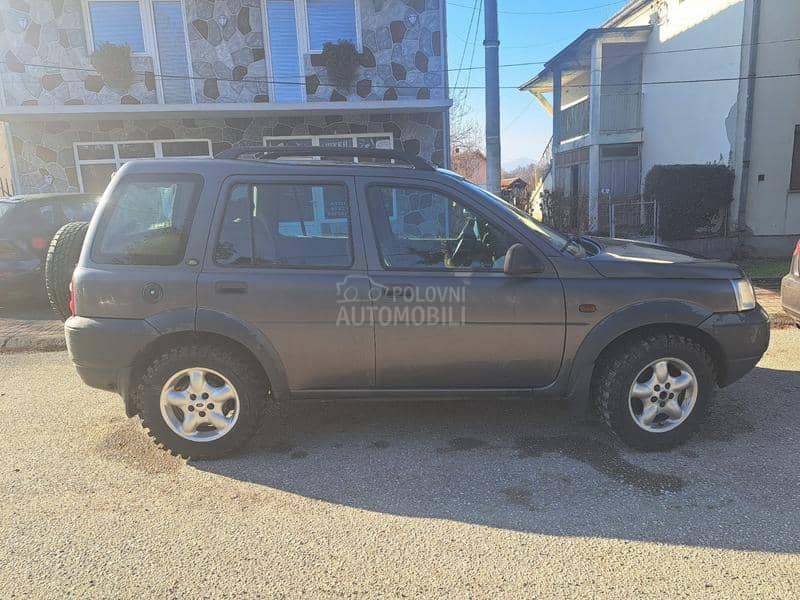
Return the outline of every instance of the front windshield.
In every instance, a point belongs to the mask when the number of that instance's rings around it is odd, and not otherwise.
[[[467,180],[462,181],[473,190],[477,192],[520,222],[525,226],[544,238],[557,250],[562,251],[573,243],[571,239],[542,224],[531,216],[515,207],[501,198],[491,193]]]

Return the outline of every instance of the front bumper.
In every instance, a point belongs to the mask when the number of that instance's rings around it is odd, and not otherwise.
[[[754,368],[768,348],[770,337],[770,323],[768,315],[760,305],[754,310],[736,313],[722,313],[714,314],[701,324],[700,328],[716,340],[722,351],[721,372],[717,374],[719,387],[725,387],[742,378]]]
[[[139,352],[158,337],[158,331],[145,321],[136,319],[90,318],[74,316],[65,321],[65,335],[69,354],[81,379],[89,386],[118,393],[126,399],[126,410],[128,407],[128,388],[131,368]]]
[[[800,324],[800,276],[790,274],[782,279],[781,293],[782,305],[785,312],[794,319],[796,323]]]

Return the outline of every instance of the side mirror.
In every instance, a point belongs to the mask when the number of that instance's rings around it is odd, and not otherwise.
[[[526,247],[518,243],[511,246],[507,252],[504,265],[504,274],[511,276],[519,276],[531,274],[540,273],[544,271],[544,265],[536,255]]]

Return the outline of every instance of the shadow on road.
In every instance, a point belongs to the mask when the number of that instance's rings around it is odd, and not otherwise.
[[[266,423],[248,452],[222,461],[191,463],[199,469],[333,503],[390,514],[441,519],[542,534],[617,538],[723,548],[791,552],[800,550],[800,515],[795,509],[800,490],[800,471],[795,464],[800,451],[800,438],[793,418],[800,395],[800,372],[757,369],[743,381],[716,395],[716,404],[703,432],[686,446],[668,453],[650,454],[631,451],[611,438],[600,423],[576,423],[567,413],[549,404],[516,402],[368,403],[306,404],[288,408],[281,422]]]

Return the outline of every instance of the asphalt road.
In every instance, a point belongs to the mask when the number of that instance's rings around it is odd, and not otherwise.
[[[732,597],[797,598],[800,594],[800,436],[797,425],[800,394],[800,330],[774,331],[772,348],[757,369],[742,382],[720,393],[705,434],[678,450],[664,454],[640,454],[621,447],[598,425],[572,423],[567,415],[546,405],[455,403],[305,405],[291,409],[285,422],[267,424],[247,452],[220,462],[184,462],[153,448],[136,421],[126,420],[118,397],[82,386],[64,353],[1,355],[0,366],[0,598],[59,597],[331,597],[335,596],[514,597]]]

